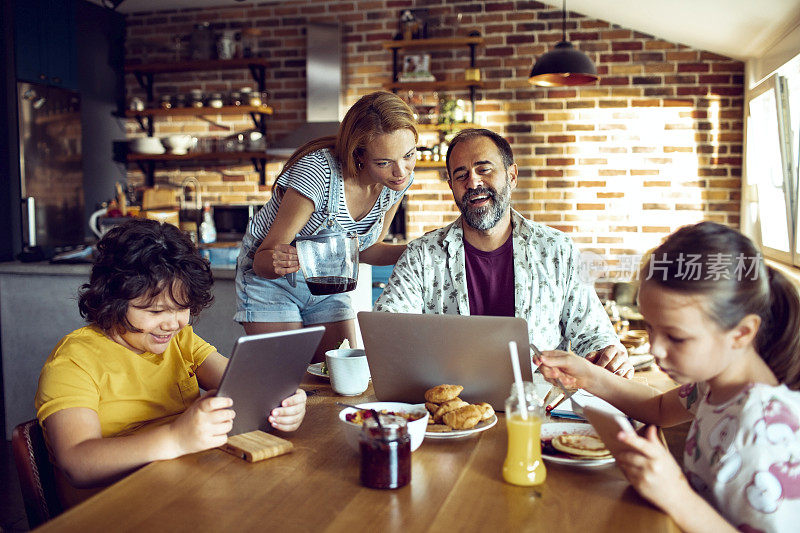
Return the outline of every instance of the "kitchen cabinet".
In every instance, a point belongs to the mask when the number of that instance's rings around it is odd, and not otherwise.
[[[483,83],[478,79],[446,80],[438,81],[399,81],[401,66],[400,52],[416,50],[421,51],[448,49],[453,49],[461,47],[468,47],[470,54],[470,71],[476,74],[475,60],[476,48],[483,44],[483,38],[479,36],[471,36],[460,38],[436,38],[383,41],[383,47],[392,51],[392,82],[384,84],[384,88],[396,92],[403,90],[422,92],[461,91],[468,91],[471,105],[471,123],[456,123],[451,125],[433,124],[419,124],[419,131],[438,131],[442,141],[446,132],[475,126],[475,102],[477,89],[483,87]],[[417,161],[417,168],[444,168],[444,157],[438,161]]]
[[[15,0],[14,21],[16,73],[19,80],[56,86],[74,90],[78,90],[75,4],[69,0]]]
[[[204,117],[218,115],[250,115],[256,130],[266,134],[266,117],[274,112],[268,105],[254,106],[247,105],[215,107],[185,107],[164,109],[155,107],[155,98],[153,92],[153,82],[155,74],[186,72],[197,72],[215,70],[249,69],[260,93],[265,90],[265,76],[267,60],[262,58],[237,58],[226,60],[212,60],[190,61],[175,63],[160,63],[133,65],[125,65],[125,72],[133,74],[146,93],[148,108],[140,111],[134,110],[126,110],[123,116],[137,120],[140,126],[149,136],[153,136],[154,128],[153,121],[158,117]],[[148,184],[152,185],[154,181],[155,162],[178,161],[194,162],[203,161],[225,161],[250,160],[258,173],[261,184],[265,184],[265,169],[268,158],[265,152],[190,152],[186,154],[127,154],[127,161],[138,164],[145,175]]]

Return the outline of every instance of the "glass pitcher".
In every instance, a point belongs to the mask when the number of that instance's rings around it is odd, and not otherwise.
[[[359,253],[358,236],[354,233],[347,233],[339,231],[324,230],[316,234],[305,236],[297,236],[295,243],[301,270],[312,295],[324,295],[347,292],[355,289],[358,275]],[[293,273],[289,279],[292,284]]]
[[[524,407],[520,405],[520,397],[518,393],[516,384],[512,384],[510,395],[505,404],[505,412],[508,436],[508,450],[502,469],[503,480],[514,485],[527,486],[539,485],[544,482],[546,477],[546,471],[541,452],[541,428],[544,417],[543,399],[539,397],[532,382],[523,382],[523,395]]]

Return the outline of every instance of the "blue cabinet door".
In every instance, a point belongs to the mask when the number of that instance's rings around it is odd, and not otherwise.
[[[17,76],[19,80],[37,83],[47,83],[44,64],[44,53],[41,40],[43,16],[43,2],[39,0],[17,0],[15,4],[14,17],[14,37],[16,68]]]
[[[17,75],[18,79],[77,90],[77,59],[75,39],[75,8],[73,0],[15,0],[15,54]]]
[[[42,34],[42,46],[45,51],[45,66],[50,84],[70,89],[77,90],[77,63],[75,11],[74,3],[70,0],[48,0],[46,12],[44,18],[44,30]]]

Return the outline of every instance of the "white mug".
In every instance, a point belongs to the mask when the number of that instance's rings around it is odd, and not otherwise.
[[[368,388],[370,373],[364,349],[335,349],[326,352],[326,362],[333,390],[338,394],[348,396],[354,396],[362,394]]]

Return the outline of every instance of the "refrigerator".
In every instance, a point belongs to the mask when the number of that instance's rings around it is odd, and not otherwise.
[[[19,82],[17,86],[19,127],[19,144],[22,214],[23,257],[36,258],[47,258],[57,251],[85,243],[82,157],[81,146],[82,142],[80,108],[80,95],[76,92],[61,88],[24,82]]]

